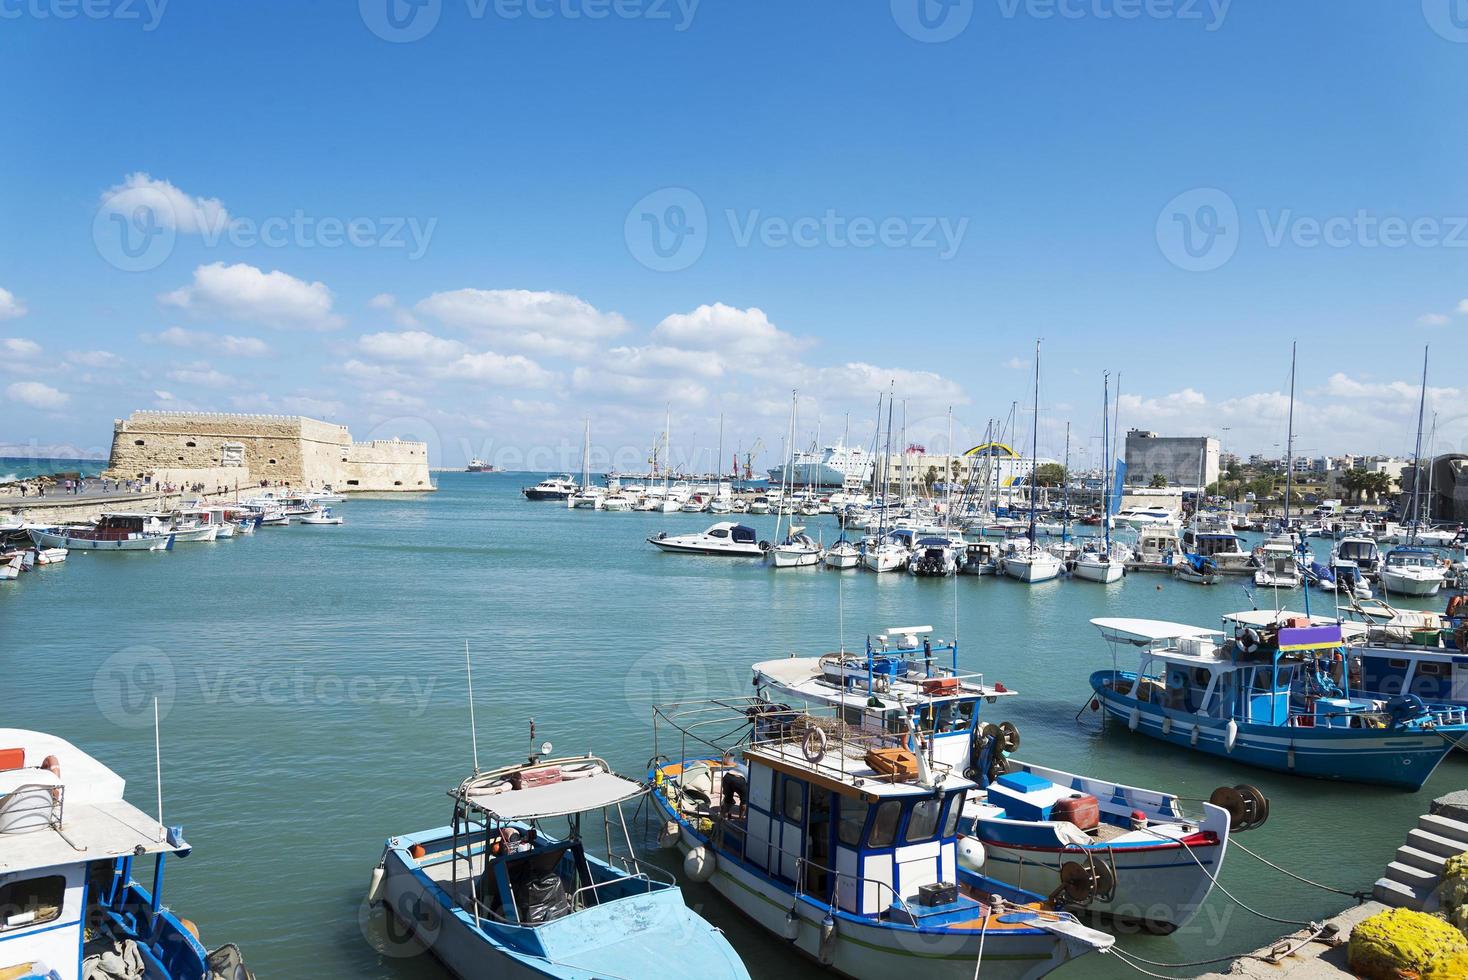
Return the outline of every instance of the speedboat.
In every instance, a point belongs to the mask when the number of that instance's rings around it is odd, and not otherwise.
[[[566,500],[579,489],[568,473],[554,477],[550,477],[533,486],[522,488],[522,494],[529,500],[535,501],[556,500]]]
[[[601,509],[610,512],[630,512],[634,506],[634,498],[625,491],[615,491],[607,494],[601,499]]]
[[[163,551],[173,549],[175,534],[163,531],[148,515],[130,513],[104,513],[94,525],[82,527],[72,526],[52,528],[30,527],[27,532],[37,548],[64,548],[70,550],[120,551]]]
[[[1255,552],[1259,567],[1254,576],[1255,586],[1262,588],[1298,588],[1302,583],[1302,577],[1296,558],[1296,543],[1289,534],[1269,538]]]
[[[774,568],[808,567],[820,564],[824,553],[820,544],[804,532],[805,528],[799,525],[791,525],[787,535],[781,542],[770,547],[765,553],[767,563]]]
[[[768,497],[762,495],[754,497],[749,503],[747,512],[752,515],[765,515],[770,513],[771,505]]]
[[[334,514],[330,507],[322,507],[300,518],[300,523],[304,525],[340,525],[344,523],[344,519],[340,516]]]
[[[1154,525],[1175,523],[1178,517],[1175,509],[1157,505],[1132,506],[1119,509],[1112,519],[1114,528],[1130,528],[1138,530]]]
[[[1338,541],[1332,551],[1332,565],[1337,567],[1348,562],[1355,566],[1364,577],[1373,577],[1378,574],[1381,558],[1381,553],[1375,540],[1365,535],[1346,535]]]
[[[931,626],[890,629],[867,642],[865,653],[846,652],[771,660],[753,665],[756,692],[767,701],[801,707],[812,705],[841,708],[848,723],[868,732],[913,731],[916,744],[929,745],[936,764],[951,766],[980,785],[966,800],[959,830],[982,841],[986,873],[1011,884],[1051,893],[1062,886],[1062,867],[1072,861],[1114,873],[1112,885],[1078,911],[1110,918],[1142,922],[1153,931],[1168,932],[1190,921],[1208,895],[1223,862],[1232,825],[1227,809],[1205,802],[1194,816],[1185,815],[1182,800],[1175,795],[1045,767],[1013,757],[1021,736],[1010,722],[995,725],[980,720],[986,705],[1005,702],[1017,692],[957,666],[957,645],[931,639]]]
[[[907,562],[908,571],[915,576],[943,577],[957,574],[959,559],[963,552],[961,543],[956,543],[951,538],[936,536],[924,536],[916,540]]]
[[[760,926],[836,974],[857,980],[921,977],[925,980],[970,980],[979,970],[989,980],[1038,978],[1085,953],[1112,948],[1113,937],[1085,926],[1050,899],[993,877],[984,867],[983,844],[958,832],[966,801],[979,785],[922,749],[914,749],[907,734],[856,731],[827,714],[804,712],[748,697],[657,706],[654,710],[654,746],[647,779],[656,787],[652,797],[664,823],[658,840],[682,853],[684,876],[705,883]],[[684,756],[681,747],[708,753]]]
[[[1141,657],[1135,670],[1112,669],[1093,672],[1090,679],[1096,706],[1132,730],[1177,746],[1276,771],[1318,778],[1387,785],[1416,791],[1468,731],[1468,724],[1443,724],[1441,710],[1410,694],[1384,699],[1355,696],[1344,662],[1345,640],[1342,625],[1267,610],[1236,613],[1224,618],[1230,633],[1149,619],[1092,619],[1117,656],[1124,651]],[[1327,678],[1332,690],[1299,702],[1291,696],[1297,684]]]
[[[214,976],[253,980],[236,947],[227,944],[209,952],[200,942],[197,928],[163,903],[162,889],[169,856],[188,857],[192,850],[179,827],[165,827],[124,799],[125,779],[63,738],[35,731],[0,728],[0,897],[0,976],[28,980],[75,980],[82,977],[134,977],[149,980],[197,980]],[[153,866],[151,888],[143,884],[150,857]]]
[[[754,528],[733,522],[719,522],[700,533],[677,535],[669,535],[662,531],[656,536],[647,538],[648,542],[663,551],[735,557],[762,558],[768,549],[768,543],[759,541]]]
[[[551,746],[547,743],[526,762],[471,775],[450,792],[454,812],[450,825],[390,838],[370,883],[369,902],[380,905],[441,961],[453,976],[466,980],[517,977],[565,979],[652,977],[672,973],[721,980],[747,980],[749,974],[723,934],[689,909],[675,880],[667,872],[636,857],[622,805],[645,797],[649,787],[614,773],[604,760],[591,756],[543,760]],[[606,841],[583,840],[582,819],[605,833]]]
[[[1397,547],[1388,552],[1383,561],[1380,572],[1380,581],[1385,592],[1408,596],[1429,597],[1437,594],[1445,581],[1445,571],[1437,554],[1427,549],[1411,547]]]

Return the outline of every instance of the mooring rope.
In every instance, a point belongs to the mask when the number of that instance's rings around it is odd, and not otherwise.
[[[1231,840],[1231,844],[1268,866],[1298,881],[1326,891],[1356,899],[1359,904],[1371,897],[1371,893],[1359,890],[1355,891],[1349,891],[1337,888],[1314,881],[1297,874],[1272,862],[1235,840]]]
[[[1239,899],[1226,889],[1217,878],[1198,857],[1187,842],[1179,838],[1168,837],[1147,828],[1153,835],[1180,844],[1208,878],[1223,894],[1240,907],[1258,917],[1281,924],[1319,928],[1315,922],[1308,920],[1291,920],[1277,917],[1258,911]]]

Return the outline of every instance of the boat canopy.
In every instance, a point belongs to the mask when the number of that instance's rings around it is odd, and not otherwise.
[[[1145,646],[1156,642],[1194,637],[1214,637],[1222,635],[1219,631],[1166,621],[1131,618],[1103,618],[1091,619],[1092,625],[1096,626],[1107,641],[1122,642],[1138,646]]]
[[[467,780],[458,793],[465,802],[501,822],[526,821],[564,816],[608,808],[640,796],[648,790],[646,786],[600,767],[588,775],[521,789],[495,790],[508,779],[503,770]],[[517,769],[555,768],[558,763],[548,762]],[[589,761],[588,759],[560,760],[561,766],[570,766]]]

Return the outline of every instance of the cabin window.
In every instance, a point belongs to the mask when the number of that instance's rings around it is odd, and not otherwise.
[[[867,807],[857,801],[842,798],[839,802],[839,812],[838,835],[841,843],[854,848],[859,845],[867,814]]]
[[[719,538],[724,538],[728,537],[728,531],[722,528],[718,528],[710,531],[709,533],[710,537]]]
[[[733,529],[733,540],[739,543],[753,543],[756,538],[755,531],[751,528],[740,526]]]
[[[895,839],[902,807],[900,801],[889,800],[877,806],[869,841],[869,846],[875,848],[891,847]]]
[[[61,916],[66,885],[65,876],[54,875],[12,881],[0,887],[0,933],[33,926],[52,921]]]
[[[953,837],[957,834],[958,823],[962,813],[965,794],[961,792],[950,798],[949,805],[943,831],[943,838],[948,839]]]
[[[1404,659],[1389,659],[1388,662],[1389,667],[1395,670],[1405,670],[1408,668],[1409,664],[1408,660]]]
[[[1437,663],[1428,662],[1424,662],[1419,665],[1418,672],[1423,675],[1440,676],[1443,674],[1442,665]]]
[[[798,781],[787,777],[783,782],[782,799],[782,807],[784,818],[792,823],[803,824],[804,814],[803,785]]]
[[[918,801],[913,807],[908,822],[905,838],[907,843],[917,843],[926,841],[932,838],[936,832],[941,811],[942,803],[941,799],[928,799]]]

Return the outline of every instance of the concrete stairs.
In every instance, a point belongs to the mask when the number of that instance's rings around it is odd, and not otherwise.
[[[1426,814],[1418,818],[1417,826],[1408,833],[1405,844],[1396,851],[1395,859],[1387,866],[1385,875],[1376,881],[1373,890],[1374,899],[1386,905],[1430,912],[1438,908],[1437,890],[1447,859],[1468,850],[1468,822],[1437,814]]]

